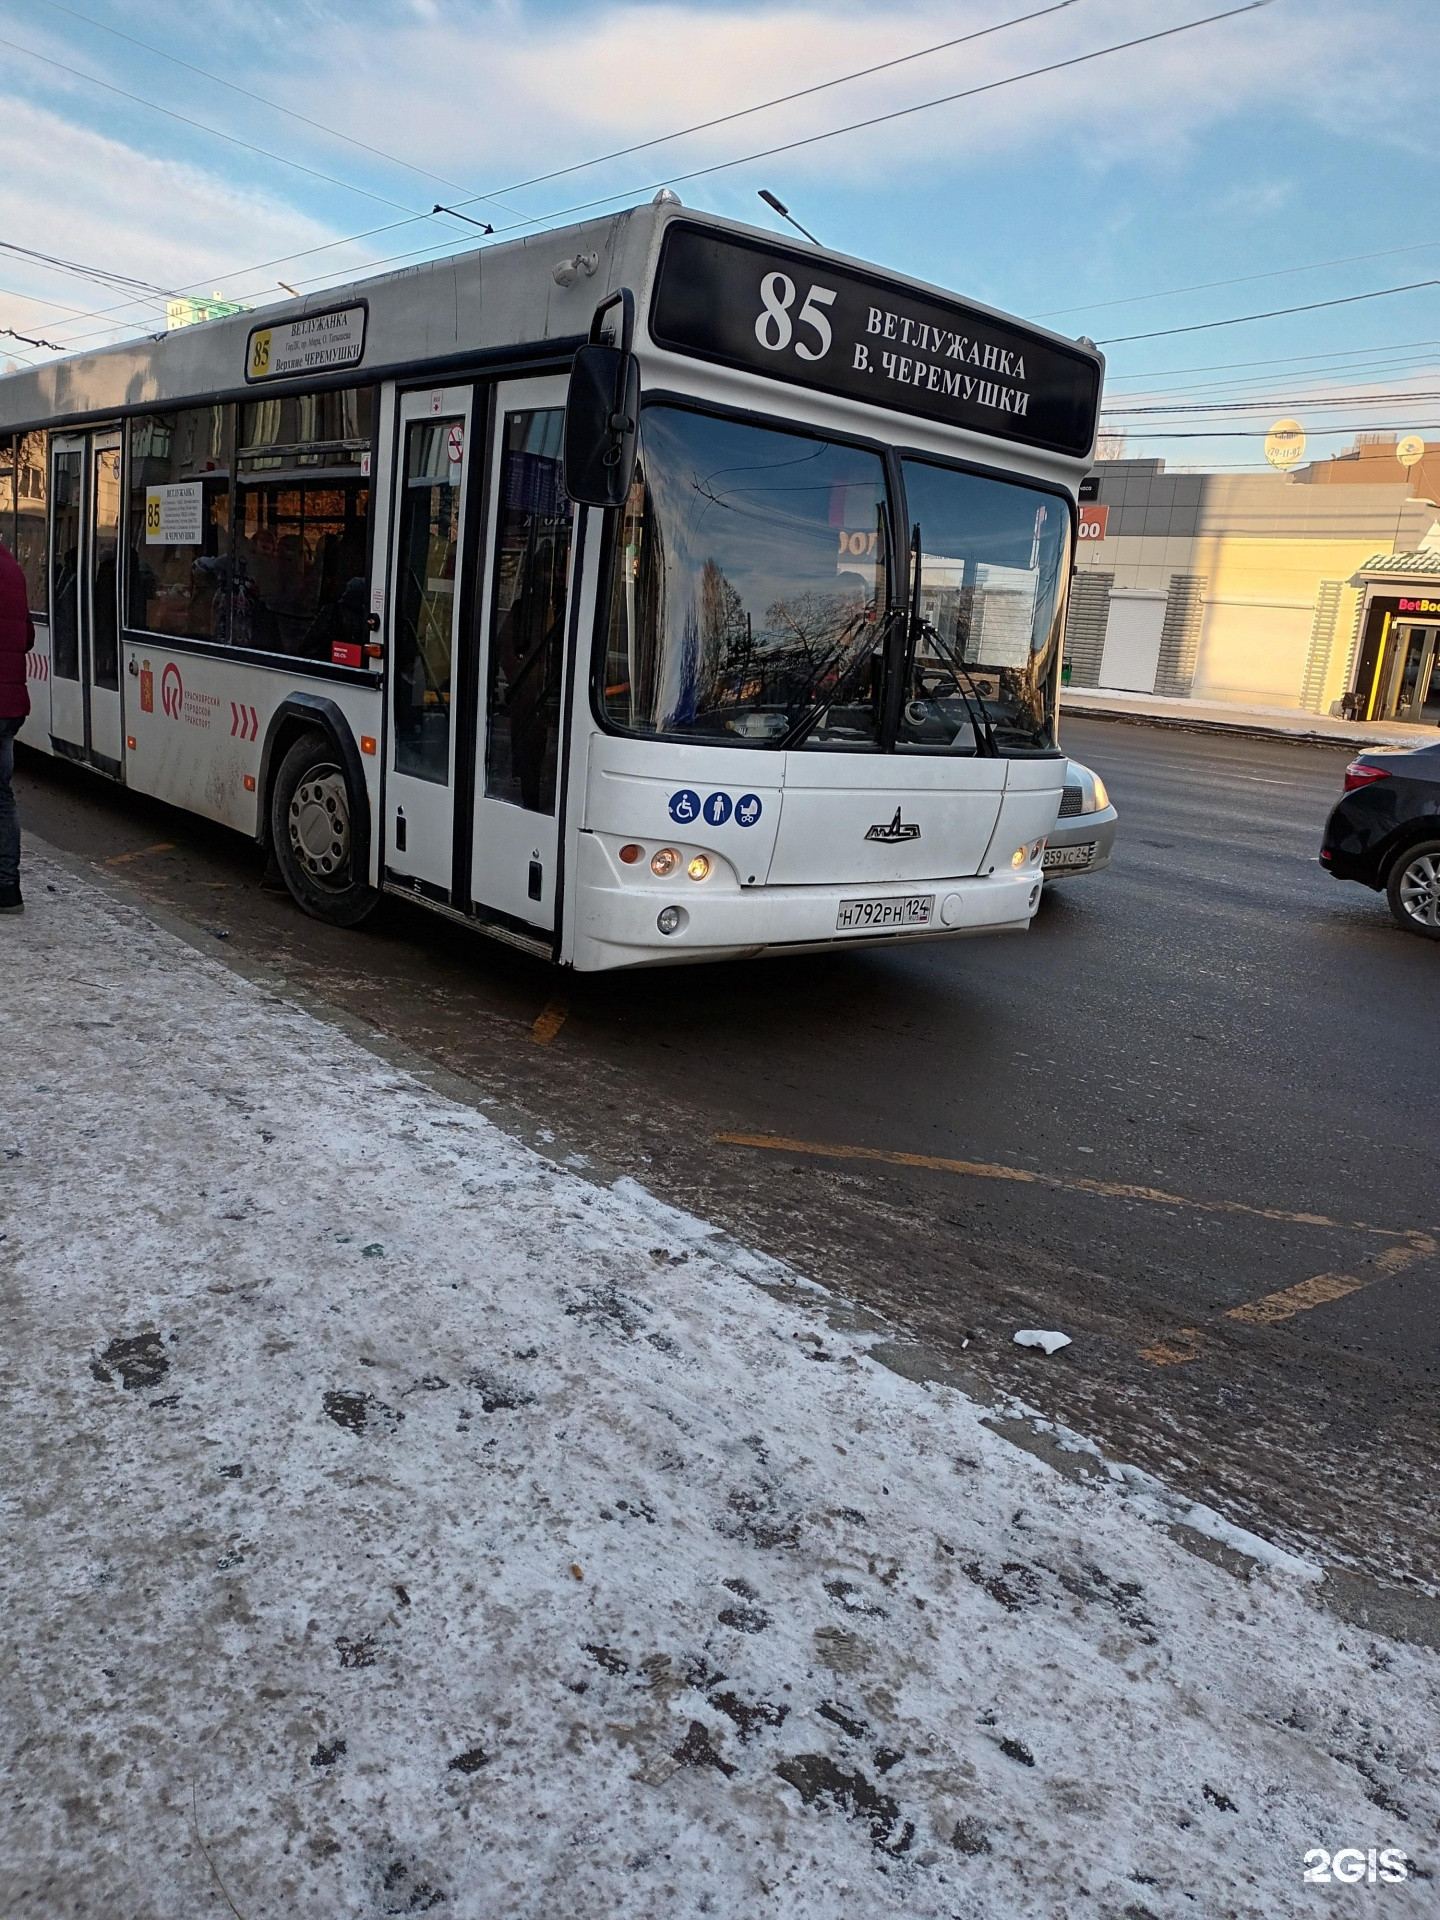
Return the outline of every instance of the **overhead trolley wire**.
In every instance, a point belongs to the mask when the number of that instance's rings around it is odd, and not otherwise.
[[[1276,403],[1263,396],[1257,399],[1224,401],[1204,401],[1102,408],[1102,417],[1115,419],[1154,416],[1176,417],[1199,414],[1260,413],[1271,411]],[[1395,407],[1440,401],[1440,390],[1388,394],[1356,392],[1288,399],[1282,403],[1288,407],[1310,411],[1332,408]]]
[[[1301,362],[1330,360],[1339,350],[1332,347],[1313,353],[1225,363],[1204,363],[1190,367],[1157,369],[1149,371],[1120,374],[1107,373],[1107,390],[1118,382],[1142,382],[1197,373],[1243,370],[1258,367],[1295,367],[1307,373],[1324,369],[1301,368]],[[1380,355],[1408,353],[1410,349],[1429,351],[1440,347],[1440,338],[1359,348],[1358,355],[1374,357]],[[1334,364],[1345,367],[1366,362],[1348,354]]]
[[[1262,272],[1104,301],[1087,303],[1066,309],[1051,310],[1032,316],[1036,319],[1051,319],[1079,313],[1093,312],[1201,291],[1209,291],[1277,277],[1284,277],[1345,265],[1401,256],[1418,251],[1433,251],[1440,247],[1440,240],[1334,259],[1323,262],[1266,270]]]
[[[1142,429],[1137,431],[1124,429],[1126,440],[1159,440],[1170,441],[1230,438],[1253,439],[1259,429],[1251,427],[1191,430]],[[1376,431],[1373,423],[1351,424],[1343,426],[1324,426],[1309,431],[1308,438],[1353,436],[1360,433]],[[1411,430],[1427,435],[1437,431],[1436,426],[1422,423]]]
[[[1440,279],[1430,279],[1415,283],[1290,307],[1127,336],[1112,337],[1096,344],[1114,345],[1210,330],[1362,302],[1418,290],[1440,286]]]
[[[1395,361],[1357,362],[1341,361],[1296,371],[1288,383],[1270,376],[1229,381],[1200,382],[1173,386],[1143,382],[1133,387],[1106,386],[1105,401],[1114,407],[1130,403],[1155,403],[1172,399],[1178,403],[1203,404],[1209,397],[1228,398],[1264,405],[1294,406],[1295,402],[1287,397],[1299,382],[1332,376],[1327,391],[1363,394],[1368,399],[1389,380],[1417,377],[1420,373],[1440,374],[1434,353]]]
[[[1275,0],[1247,0],[1245,4],[1003,78],[730,159],[655,180],[647,184],[553,210],[496,230],[498,237],[522,227],[533,226],[629,200],[662,187],[683,184],[759,160],[766,159],[943,106],[988,93],[1259,10],[1275,4]],[[396,229],[408,223],[398,222],[306,251],[313,254]],[[366,271],[415,258],[431,249],[419,247],[371,262]],[[279,262],[267,262],[250,271],[260,271]],[[305,257],[298,253],[285,259]]]
[[[415,212],[400,202],[277,153],[143,97],[0,35],[0,45],[44,65],[217,139],[332,186],[407,213],[412,221],[433,218],[432,212]]]
[[[16,341],[32,347],[64,352],[65,348],[57,347],[56,343],[40,338],[35,338],[21,333],[12,328],[0,326],[0,334]]]
[[[823,82],[656,137],[511,184],[498,191],[513,193],[708,131],[818,94],[994,35],[1002,31],[1039,20],[1079,4],[1081,0],[1056,0],[1050,5]]]
[[[750,163],[807,148],[844,135],[866,130],[943,106],[978,97],[1029,80],[1087,64],[1105,57],[1269,7],[1276,0],[1245,0],[1245,4],[1028,70],[827,130],[658,180],[623,194],[612,194],[560,209],[519,223],[526,226],[587,211],[668,185],[682,184]]]
[[[54,0],[39,0],[42,4],[223,88],[310,128],[423,178],[462,192],[469,191],[466,186],[310,117],[177,56],[165,49],[120,30],[85,13]]]
[[[1011,75],[834,128],[658,180],[644,186],[610,194],[522,220],[497,231],[502,234],[627,200],[662,186],[687,183],[763,159],[809,148],[832,139],[994,92],[1036,78],[1082,66],[1119,53],[1158,42],[1270,7],[1276,0],[1245,0],[1244,4]],[[366,238],[410,224],[419,216],[234,271],[225,277],[232,279]],[[427,246],[368,263],[367,271],[433,251]],[[325,276],[313,276],[309,284]]]
[[[463,204],[489,203],[504,205],[498,196],[543,183],[549,180],[593,168],[623,157],[714,129],[737,120],[754,116],[780,106],[916,61],[995,34],[1012,27],[1029,23],[1078,4],[1081,0],[1056,0],[1053,4],[892,59],[839,76],[834,79],[767,100],[748,107],[617,150],[497,189],[492,193],[478,194],[460,186],[461,193],[467,196]],[[261,263],[257,266],[223,271],[208,278],[233,279],[240,275],[261,271],[331,249],[398,230],[421,216],[411,216],[411,220],[392,222],[337,240]],[[58,0],[44,0],[44,4],[55,6],[61,11],[73,13],[74,17],[88,20],[89,16],[79,14],[58,4]],[[287,114],[291,111],[256,94],[246,95]],[[176,63],[207,78],[217,78],[201,69],[177,60]],[[132,42],[168,59],[176,58],[137,40]],[[535,225],[535,219],[527,220],[517,216],[517,226]],[[436,175],[427,175],[451,187],[459,185]],[[310,125],[321,128],[323,123],[306,121]],[[108,311],[123,312],[123,306]],[[427,253],[428,247],[414,251]],[[610,199],[627,197],[614,194]],[[379,149],[370,148],[369,151],[380,153]],[[514,213],[515,209],[507,207],[506,211]],[[118,36],[130,40],[131,35]],[[402,255],[395,258],[407,258],[411,255]],[[232,84],[221,80],[222,86]],[[105,32],[117,32],[107,27]],[[291,115],[301,119],[305,116]],[[551,216],[536,216],[541,219]]]
[[[1080,4],[1080,0],[1058,0],[1033,11],[738,110],[484,193],[473,193],[467,186],[414,164],[181,59],[163,49],[118,30],[56,0],[40,0],[44,4],[323,133],[468,196],[467,205],[482,201],[503,206],[506,212],[517,213],[497,197],[610,162],[734,122],[935,55],[1014,27],[1038,20]]]
[[[139,278],[103,268],[89,266],[6,241],[0,241],[0,249],[39,263],[52,269],[67,272],[121,290],[132,289],[141,294],[166,299],[174,297],[170,290]]]

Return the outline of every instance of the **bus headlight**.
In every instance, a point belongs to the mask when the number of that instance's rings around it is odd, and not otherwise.
[[[650,863],[652,872],[658,877],[666,877],[676,869],[680,860],[680,853],[672,847],[660,848],[653,856]]]
[[[1027,853],[1026,848],[1020,847],[1012,855],[1012,868],[1018,870],[1025,864]]]
[[[664,935],[672,935],[682,930],[687,918],[685,911],[677,906],[671,905],[662,909],[657,917],[657,928]]]
[[[619,860],[625,864],[636,864],[643,856],[643,847],[635,843],[627,843],[619,849]]]
[[[690,859],[687,868],[688,876],[694,881],[702,881],[707,878],[711,870],[710,858],[701,852]]]

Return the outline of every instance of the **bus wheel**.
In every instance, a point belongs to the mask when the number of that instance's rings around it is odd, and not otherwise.
[[[352,873],[353,841],[350,797],[344,773],[331,740],[323,734],[309,733],[294,742],[282,760],[272,788],[270,822],[273,851],[290,894],[308,915],[338,926],[355,926],[374,909],[379,894]]]

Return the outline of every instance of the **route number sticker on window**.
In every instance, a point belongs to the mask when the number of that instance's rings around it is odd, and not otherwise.
[[[145,540],[147,545],[181,546],[202,544],[204,508],[203,482],[193,481],[146,487]]]

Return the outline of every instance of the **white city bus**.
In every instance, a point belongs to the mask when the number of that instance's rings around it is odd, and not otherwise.
[[[38,633],[24,743],[257,838],[306,912],[353,925],[391,891],[548,959],[587,970],[1026,928],[1067,765],[1056,744],[1056,697],[1078,482],[1091,462],[1103,367],[1096,351],[858,262],[685,210],[665,194],[652,206],[14,374],[0,380],[0,531],[26,569]]]

